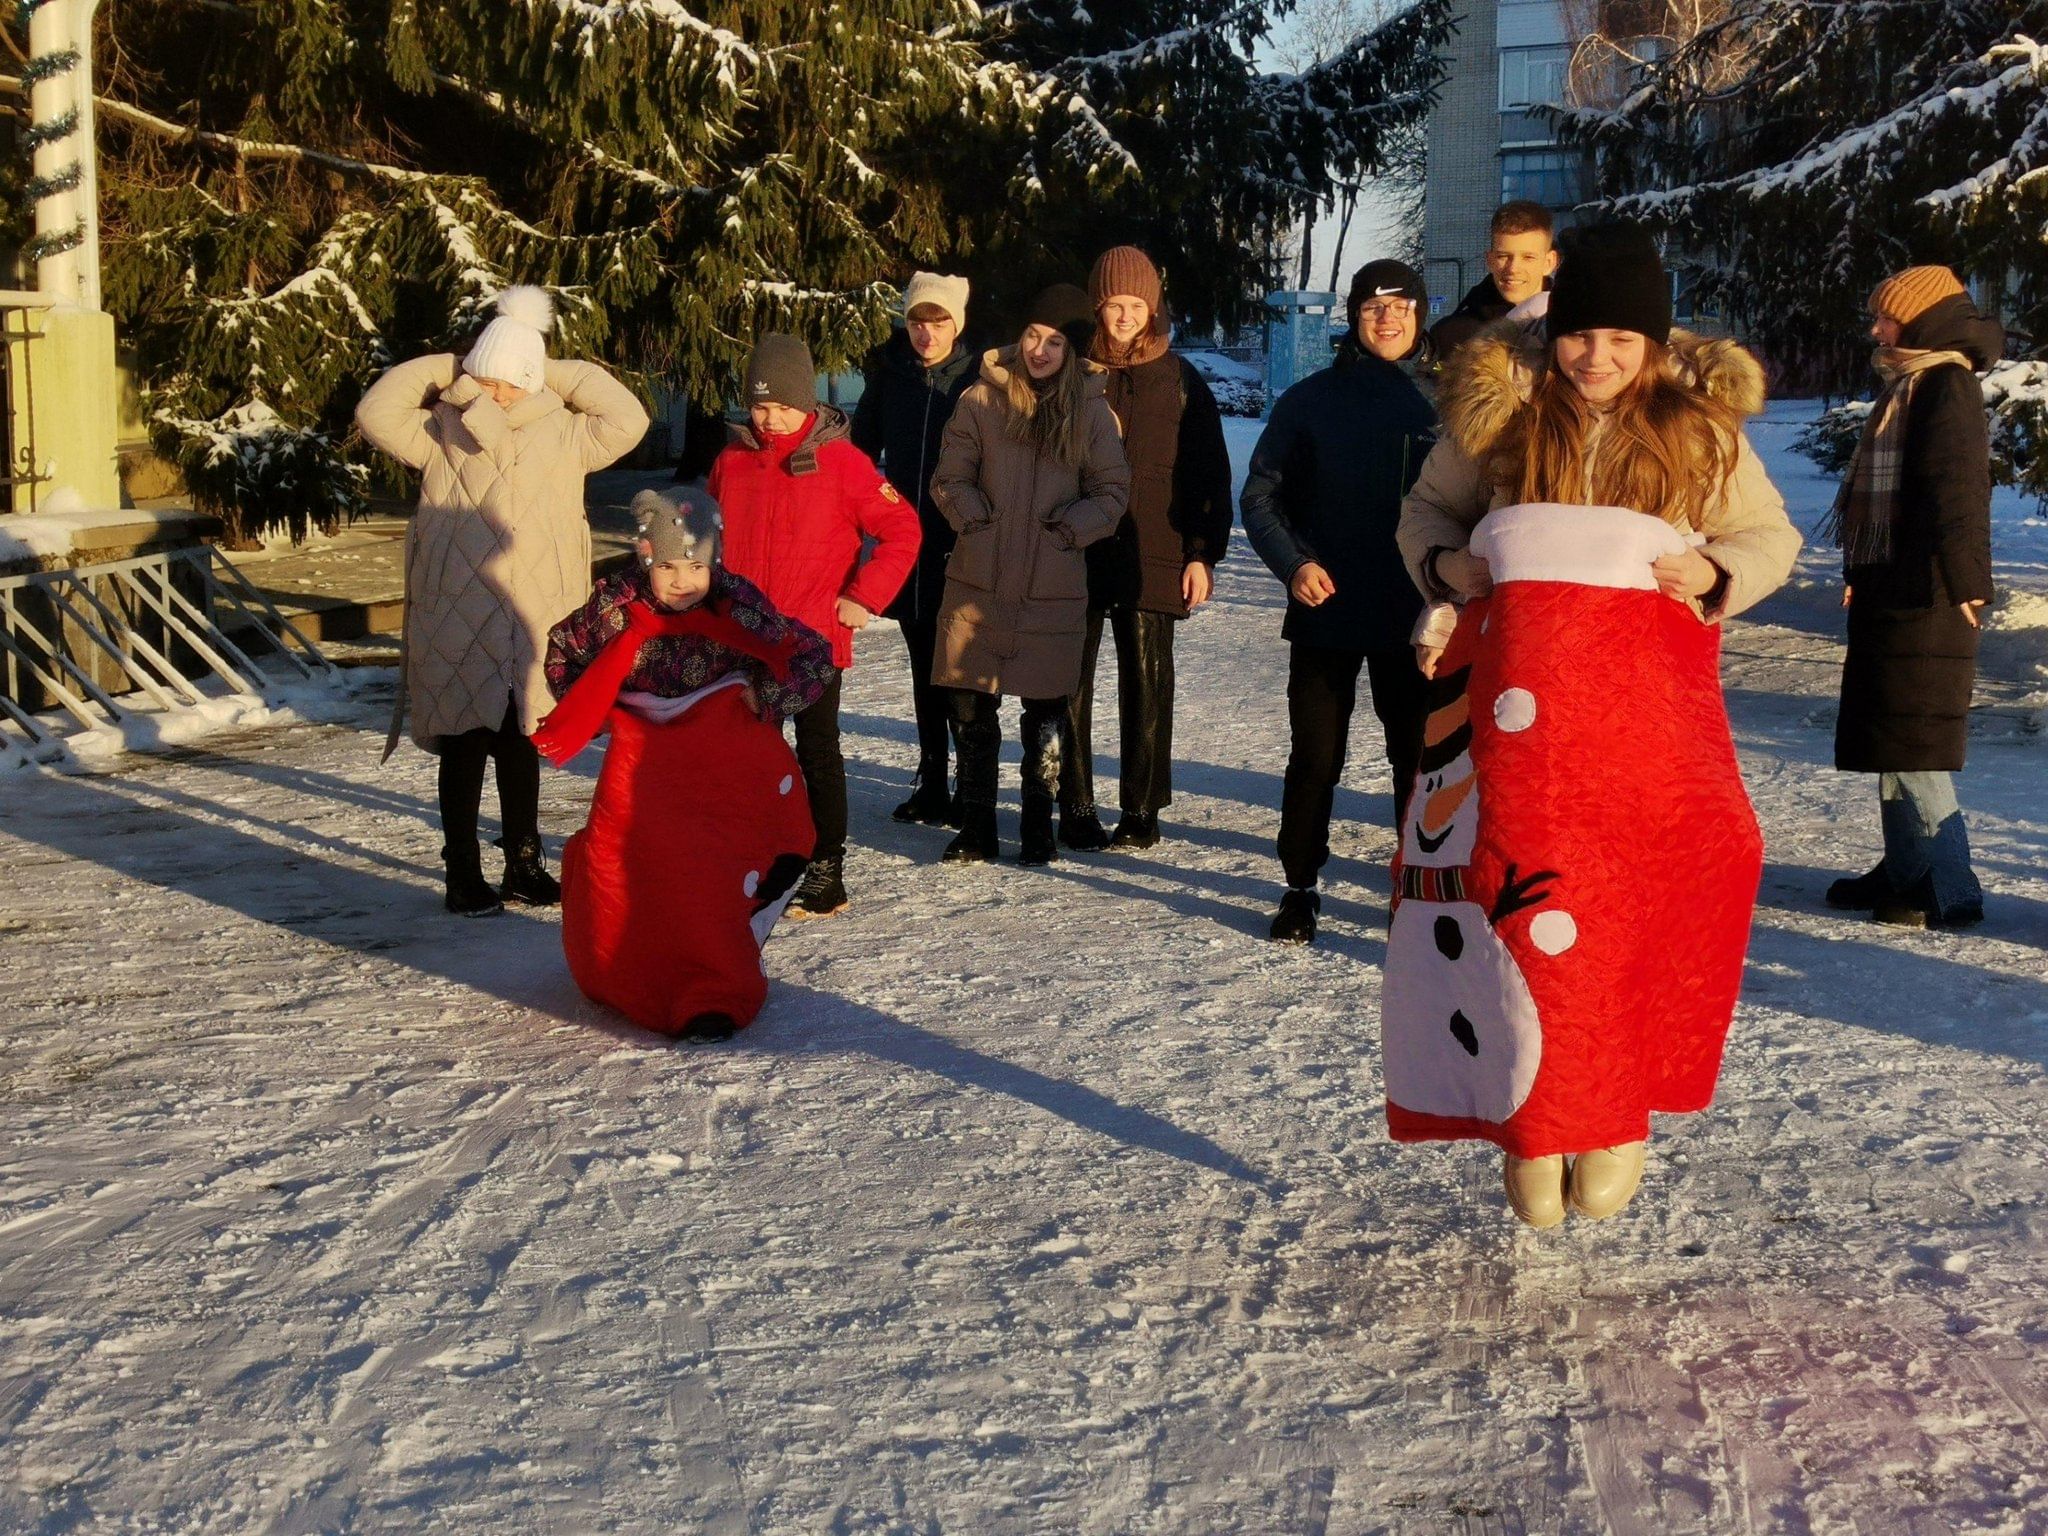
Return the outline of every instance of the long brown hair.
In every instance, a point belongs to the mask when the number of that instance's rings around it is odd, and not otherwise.
[[[1011,435],[1069,468],[1078,468],[1086,458],[1087,442],[1081,425],[1085,398],[1086,368],[1080,352],[1067,337],[1061,368],[1044,384],[1036,386],[1028,373],[1021,336],[1007,368],[1008,427]]]
[[[1557,365],[1554,347],[1528,401],[1514,415],[1486,456],[1491,481],[1517,501],[1625,506],[1696,531],[1735,465],[1741,417],[1735,410],[1667,372],[1667,347],[1646,336],[1642,369],[1607,410],[1607,421],[1590,465],[1585,451],[1600,410],[1587,401]]]

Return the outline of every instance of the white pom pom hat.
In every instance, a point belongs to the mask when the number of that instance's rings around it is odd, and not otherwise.
[[[464,371],[479,378],[496,380],[533,393],[543,387],[547,357],[544,337],[554,322],[553,301],[546,290],[528,284],[503,289],[497,300],[498,315],[485,328],[461,363]]]

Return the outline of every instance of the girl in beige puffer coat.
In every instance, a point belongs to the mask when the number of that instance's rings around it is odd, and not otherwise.
[[[589,595],[591,546],[583,498],[584,475],[613,463],[640,441],[649,417],[631,392],[595,364],[548,361],[543,338],[553,316],[543,290],[513,287],[500,296],[498,313],[466,356],[432,354],[392,368],[363,396],[355,419],[368,441],[422,474],[421,496],[407,536],[404,677],[386,757],[409,708],[414,742],[437,755],[449,910],[471,916],[497,911],[505,898],[550,905],[560,892],[545,866],[538,829],[538,757],[527,736],[553,705],[542,671],[549,628]],[[506,862],[503,884],[496,892],[482,879],[477,823],[486,759],[496,763]]]

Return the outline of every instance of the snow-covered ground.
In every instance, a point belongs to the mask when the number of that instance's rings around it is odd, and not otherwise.
[[[1891,932],[1823,908],[1822,888],[1876,854],[1873,787],[1829,768],[1840,620],[1825,554],[1727,642],[1727,693],[1769,853],[1746,994],[1714,1110],[1661,1124],[1644,1194],[1617,1220],[1530,1233],[1505,1216],[1490,1149],[1390,1145],[1381,1120],[1376,1011],[1387,892],[1387,784],[1366,710],[1342,794],[1324,942],[1302,951],[1265,943],[1285,734],[1279,588],[1240,546],[1222,570],[1218,603],[1184,628],[1172,838],[1149,858],[1071,857],[1046,871],[938,866],[943,833],[890,823],[912,760],[905,668],[891,628],[868,631],[846,694],[855,835],[850,913],[777,935],[769,1013],[730,1048],[671,1049],[588,1006],[565,975],[551,914],[462,922],[441,914],[431,760],[409,749],[380,771],[382,691],[352,702],[340,723],[273,724],[88,775],[29,768],[1,776],[0,1529],[11,1531],[1670,1533],[2048,1531],[2048,750],[2048,525],[2000,499],[2001,609],[1964,793],[1990,917],[1967,934]],[[1756,432],[1809,527],[1829,488],[1788,455],[1795,405]],[[595,773],[590,757],[545,781],[549,830],[573,830]],[[1101,723],[1105,799],[1114,785],[1114,710]],[[1229,423],[1240,464],[1258,423]]]

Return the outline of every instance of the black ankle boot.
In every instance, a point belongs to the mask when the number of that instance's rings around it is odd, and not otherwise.
[[[1156,813],[1132,811],[1123,813],[1115,832],[1108,842],[1109,851],[1129,851],[1146,850],[1156,846],[1160,838]]]
[[[1072,850],[1086,852],[1101,851],[1109,846],[1110,838],[1092,804],[1070,807],[1062,806],[1059,818],[1059,840]]]
[[[503,904],[499,894],[482,877],[480,852],[473,842],[464,852],[444,847],[443,856],[446,866],[445,909],[459,916],[472,917],[494,914],[502,910]]]
[[[547,869],[542,845],[538,837],[529,835],[516,840],[507,849],[503,879],[498,892],[504,901],[536,906],[548,906],[560,904],[561,887]]]
[[[993,806],[970,806],[962,806],[962,828],[942,852],[942,861],[958,863],[987,862],[996,859],[999,853],[996,814]]]
[[[843,881],[843,856],[835,855],[812,859],[787,909],[787,915],[798,920],[832,916],[846,908],[849,900]]]
[[[947,763],[943,760],[928,760],[921,763],[909,797],[892,812],[892,819],[898,822],[931,825],[946,825],[952,816],[953,798],[948,786]]]

